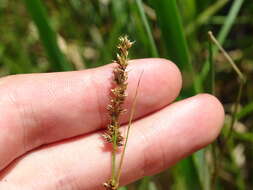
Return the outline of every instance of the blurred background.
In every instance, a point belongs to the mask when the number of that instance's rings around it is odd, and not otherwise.
[[[12,74],[77,70],[100,66],[111,62],[114,58],[117,42],[120,35],[126,34],[136,42],[130,53],[130,58],[161,57],[173,60],[183,72],[184,80],[184,87],[178,99],[185,98],[201,92],[214,93],[223,102],[226,112],[226,121],[222,132],[216,142],[204,149],[185,159],[168,170],[155,176],[148,176],[137,182],[126,187],[122,187],[121,190],[195,190],[226,189],[237,190],[252,189],[253,185],[253,116],[253,5],[252,0],[102,0],[43,0],[23,0],[19,1],[5,0],[0,0],[0,77]],[[227,60],[210,41],[207,32],[211,30],[247,79],[246,83],[242,83],[240,79]]]

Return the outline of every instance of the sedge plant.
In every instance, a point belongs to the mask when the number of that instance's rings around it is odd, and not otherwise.
[[[117,47],[119,51],[116,57],[116,61],[117,65],[115,69],[113,70],[115,87],[111,89],[111,98],[110,103],[107,108],[109,112],[110,119],[110,123],[108,124],[106,132],[103,135],[105,141],[112,144],[112,161],[111,176],[109,180],[103,184],[106,190],[117,190],[119,186],[119,182],[121,174],[123,163],[124,158],[131,125],[135,111],[138,90],[140,83],[141,76],[139,79],[135,93],[133,103],[131,109],[127,130],[125,141],[119,129],[120,125],[119,119],[122,113],[126,111],[126,110],[122,108],[126,97],[126,91],[128,83],[127,82],[128,74],[126,69],[128,65],[128,50],[132,47],[133,43],[125,36],[119,38],[119,44]],[[119,166],[116,166],[116,154],[120,146],[123,146],[123,148],[120,159]]]

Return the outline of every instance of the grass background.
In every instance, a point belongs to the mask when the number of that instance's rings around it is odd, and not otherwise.
[[[253,35],[253,3],[249,0],[112,0],[71,0],[67,1],[57,0],[53,1],[47,0],[24,0],[18,1],[0,0],[0,77],[12,74],[75,70],[95,67],[109,63],[114,57],[118,37],[123,34],[128,34],[136,43],[131,52],[131,58],[156,57],[162,57],[171,59],[178,65],[183,72],[184,80],[184,87],[179,99],[188,97],[200,92],[214,93],[223,102],[226,112],[226,121],[222,133],[215,143],[185,159],[170,169],[155,176],[149,176],[127,187],[122,187],[122,190],[152,190],[169,189],[176,190],[221,189],[238,190],[251,189],[253,185],[252,177],[253,173],[253,119],[252,115],[253,111]],[[220,42],[230,55],[247,78],[246,84],[244,85],[240,102],[236,103],[239,86],[238,77],[223,55],[219,53],[217,48],[209,43],[207,31],[212,30]],[[233,109],[237,103],[239,107],[238,111],[234,116],[236,119],[231,136],[228,140],[227,135],[231,128],[230,122],[233,116]]]

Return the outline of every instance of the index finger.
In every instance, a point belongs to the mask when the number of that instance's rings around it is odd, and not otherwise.
[[[41,145],[57,141],[79,135],[93,132],[106,125],[108,118],[106,108],[109,101],[109,93],[112,83],[112,76],[113,64],[102,67],[83,71],[56,73],[20,75],[5,78],[0,81],[0,109],[1,113],[0,120],[0,154],[2,157],[0,161],[0,170],[14,159],[28,151]],[[138,102],[137,102],[135,118],[138,118],[153,112],[165,106],[175,99],[179,92],[181,87],[181,76],[179,71],[173,63],[163,59],[143,59],[131,61],[129,66],[128,95],[125,104],[127,109],[131,106],[138,77],[143,70],[145,70],[142,79],[142,83],[139,89]],[[126,122],[129,114],[125,114],[122,118],[122,122]]]

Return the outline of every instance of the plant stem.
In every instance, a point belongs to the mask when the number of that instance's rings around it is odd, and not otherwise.
[[[242,91],[244,83],[242,82],[240,82],[239,90],[237,96],[235,106],[232,114],[232,118],[229,126],[229,131],[227,136],[227,140],[231,137],[232,133],[232,132],[234,129],[234,125],[237,119],[236,115],[237,115],[238,110],[242,94]]]
[[[133,104],[132,103],[131,110],[129,120],[128,126],[127,128],[127,132],[125,141],[122,154],[121,155],[118,171],[117,177],[116,180],[119,184],[119,180],[121,175],[123,163],[126,150],[126,148],[129,136],[130,130],[132,123],[133,118],[135,113],[136,107],[137,98],[138,92],[139,87],[142,76],[144,71],[143,70],[139,78],[137,86],[135,92]]]
[[[212,95],[215,95],[215,67],[213,59],[213,49],[211,39],[208,40],[209,44],[209,57],[208,57],[210,69],[210,79],[211,77],[210,83],[209,90]]]
[[[236,121],[236,117],[238,110],[239,105],[241,98],[243,86],[246,81],[246,79],[240,70],[234,62],[233,60],[229,55],[224,49],[218,41],[214,36],[210,30],[208,33],[208,34],[213,43],[215,43],[215,44],[228,61],[237,74],[239,78],[239,82],[240,84],[238,94],[236,100],[235,108],[234,109],[232,114],[232,118],[229,127],[229,131],[227,136],[227,140],[229,139],[232,133],[234,126],[234,125]]]
[[[133,43],[126,36],[118,38],[120,42],[117,47],[119,52],[116,55],[116,59],[115,63],[117,63],[117,67],[113,69],[114,77],[115,87],[111,89],[111,98],[110,103],[107,108],[109,112],[110,116],[110,122],[104,135],[103,136],[107,142],[112,143],[112,154],[111,173],[111,177],[108,181],[103,184],[107,190],[117,190],[119,184],[116,175],[117,170],[116,165],[116,157],[118,146],[123,146],[123,138],[119,130],[120,126],[119,119],[120,116],[124,110],[122,107],[126,97],[127,81],[126,83],[128,77],[126,69],[128,65],[128,51],[131,47]]]
[[[214,43],[225,57],[228,61],[239,77],[239,78],[243,84],[244,82],[245,84],[246,80],[244,76],[241,72],[237,66],[234,62],[232,58],[229,55],[224,49],[218,41],[214,36],[212,32],[210,31],[209,30],[208,34],[213,43]]]
[[[112,171],[111,169],[112,173],[111,175],[112,177],[112,182],[115,186],[116,184],[116,179],[115,181],[116,171],[116,159],[117,143],[117,130],[115,126],[115,128],[113,138],[113,143],[112,158]]]

